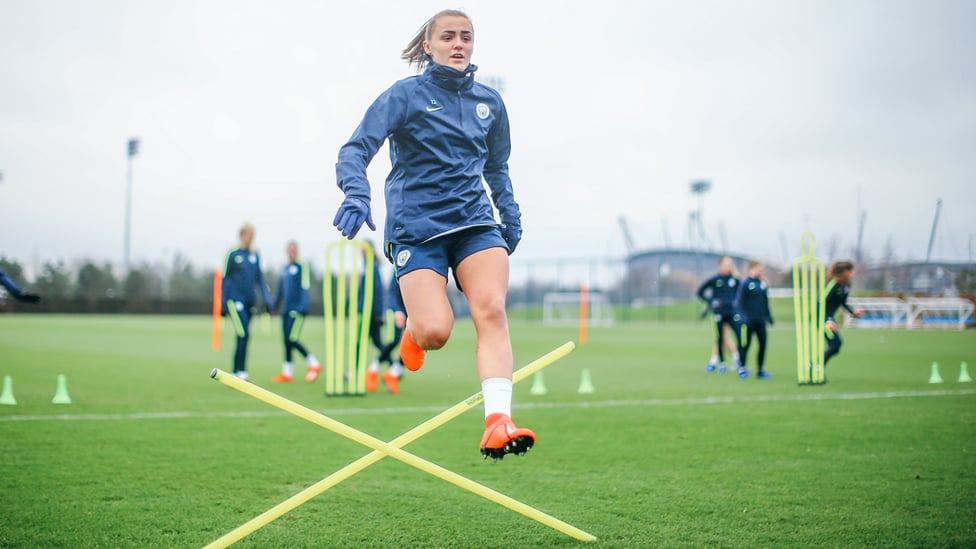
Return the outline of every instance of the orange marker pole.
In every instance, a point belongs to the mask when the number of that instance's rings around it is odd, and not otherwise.
[[[588,289],[585,284],[580,286],[580,309],[579,332],[579,342],[581,346],[586,343],[587,331],[588,305]]]
[[[213,291],[213,312],[212,347],[215,352],[220,350],[221,312],[221,286],[222,278],[220,270],[215,270],[214,274]]]

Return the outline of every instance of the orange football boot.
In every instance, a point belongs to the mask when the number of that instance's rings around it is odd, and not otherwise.
[[[536,435],[529,429],[516,427],[511,418],[507,415],[499,413],[488,415],[486,422],[486,428],[480,445],[482,455],[486,460],[489,456],[495,461],[502,459],[506,454],[513,453],[522,456],[533,447],[536,441]]]
[[[319,374],[322,368],[321,364],[317,363],[308,367],[305,379],[306,383],[311,383],[315,381]]]
[[[417,371],[423,367],[426,353],[412,338],[409,331],[404,330],[400,344],[400,349],[401,361],[406,368],[411,371]]]
[[[385,385],[390,392],[394,394],[398,394],[398,384],[399,378],[389,369],[383,374],[382,378]]]
[[[365,388],[367,392],[376,392],[378,385],[378,379],[379,375],[377,371],[373,370],[367,370],[365,380]]]

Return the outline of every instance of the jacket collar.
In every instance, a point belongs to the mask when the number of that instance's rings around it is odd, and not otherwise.
[[[453,68],[437,64],[428,58],[427,68],[425,72],[437,86],[452,91],[456,91],[469,89],[473,86],[474,80],[474,74],[478,67],[471,63],[464,71],[459,71]]]

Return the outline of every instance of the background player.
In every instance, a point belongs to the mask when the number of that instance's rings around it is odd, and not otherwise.
[[[400,360],[393,360],[392,353],[399,345],[406,322],[406,313],[397,279],[395,274],[387,287],[385,299],[385,310],[393,313],[394,324],[392,340],[381,347],[379,357],[370,365],[366,379],[366,391],[375,391],[378,385],[379,374],[382,364],[390,364],[382,376],[385,385],[390,392],[398,394],[398,383],[403,374],[404,367]]]
[[[742,367],[746,368],[748,354],[753,336],[755,336],[758,343],[757,360],[757,377],[761,379],[767,379],[771,377],[764,369],[764,364],[767,342],[767,323],[772,325],[774,320],[770,311],[768,301],[768,282],[764,276],[764,265],[760,261],[750,260],[747,271],[748,276],[739,284],[735,301],[736,309],[741,313],[740,338],[741,347],[739,355]]]
[[[271,380],[275,382],[293,382],[294,370],[292,360],[293,350],[305,357],[308,365],[305,377],[306,382],[314,382],[321,370],[321,365],[314,355],[308,352],[306,348],[299,340],[309,306],[309,293],[311,274],[307,262],[298,258],[298,247],[296,241],[289,241],[286,246],[286,253],[288,261],[281,274],[272,310],[281,314],[284,346],[284,360],[281,373]]]
[[[725,362],[723,342],[724,327],[728,326],[735,340],[735,349],[740,347],[738,324],[734,307],[734,303],[739,281],[734,274],[734,264],[732,258],[724,255],[720,260],[718,266],[719,272],[701,284],[697,292],[698,297],[706,302],[713,315],[716,331],[716,342],[712,357],[705,369],[706,372],[715,372],[717,361],[720,374],[728,371]],[[737,350],[732,357],[733,363],[737,368],[740,377],[744,378],[747,374],[739,363],[739,358]]]
[[[259,288],[266,311],[271,314],[271,301],[261,268],[259,256],[252,248],[255,230],[251,223],[245,223],[239,231],[240,241],[238,247],[229,251],[226,257],[221,288],[222,304],[222,314],[227,315],[232,319],[237,337],[233,363],[233,371],[239,378],[247,380],[246,359],[250,320],[256,309],[255,287]]]
[[[826,294],[825,303],[825,325],[826,349],[824,355],[824,366],[833,357],[838,354],[843,342],[834,316],[838,308],[842,307],[851,314],[857,317],[861,316],[862,311],[853,309],[846,303],[855,273],[855,264],[850,261],[835,261],[829,268],[828,273],[829,281],[824,290]]]
[[[38,303],[42,299],[38,295],[26,292],[19,287],[6,273],[0,270],[0,283],[16,300],[28,303]]]

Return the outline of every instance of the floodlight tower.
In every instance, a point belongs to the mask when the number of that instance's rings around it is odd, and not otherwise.
[[[691,193],[697,197],[697,209],[695,217],[698,225],[698,235],[700,243],[703,248],[707,243],[707,239],[705,235],[703,219],[703,196],[711,189],[711,182],[706,180],[699,180],[691,182],[690,187]]]
[[[139,154],[140,139],[134,137],[127,140],[127,161],[126,184],[125,218],[124,239],[123,264],[126,275],[128,275],[130,268],[130,246],[131,224],[131,208],[132,186],[132,162],[134,157]]]

